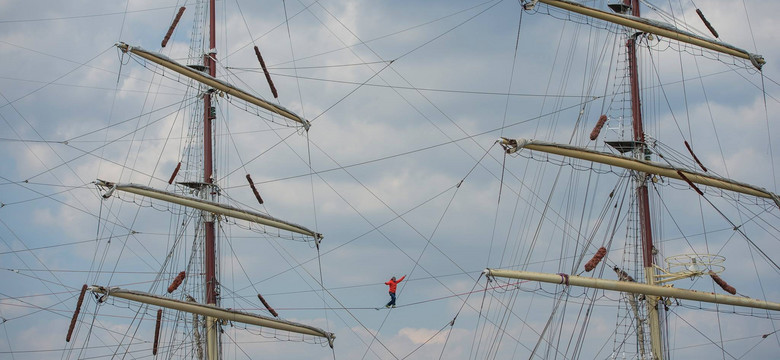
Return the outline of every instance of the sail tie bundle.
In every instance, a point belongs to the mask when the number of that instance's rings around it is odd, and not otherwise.
[[[137,55],[160,66],[164,67],[207,86],[211,87],[221,92],[220,94],[232,96],[262,108],[273,113],[293,121],[301,124],[306,131],[310,128],[310,122],[302,118],[296,114],[280,105],[273,104],[249,93],[231,84],[185,65],[179,63],[162,54],[145,50],[143,48],[120,42],[115,45],[124,53],[129,53]]]
[[[702,196],[704,195],[703,191],[698,188],[692,181],[679,170],[676,170],[676,172],[680,178],[689,184],[698,194]]]
[[[169,286],[167,289],[167,293],[171,293],[177,289],[182,283],[185,277],[185,271],[181,271]]]
[[[252,179],[251,178],[250,174],[246,174],[246,178],[258,202],[261,206],[264,202],[259,193]]]
[[[154,340],[152,352],[155,356],[157,353],[159,341],[160,329],[162,317],[162,309],[158,309],[157,312],[155,331],[155,335]]]
[[[257,295],[259,299],[266,308],[274,317],[278,317],[278,313],[272,308],[262,296],[261,294],[257,294]]]
[[[725,291],[733,295],[736,295],[736,289],[732,286],[730,285],[717,275],[714,271],[710,270],[708,273],[715,282]]]
[[[270,226],[282,230],[286,230],[312,237],[316,239],[321,239],[323,235],[298,225],[274,218],[268,215],[238,208],[206,200],[163,191],[137,184],[120,184],[104,181],[98,179],[95,183],[100,187],[110,189],[102,196],[106,198],[110,197],[114,190],[118,190],[152,198],[193,208],[210,212],[215,214],[233,218],[240,219],[263,225]]]
[[[709,171],[707,169],[701,162],[692,150],[691,146],[689,144],[686,139],[686,141],[684,141],[684,143],[689,152],[692,156],[695,161],[701,168],[704,172],[705,172]]]
[[[336,336],[332,333],[315,327],[284,320],[272,318],[231,309],[224,309],[212,304],[201,304],[190,301],[191,297],[187,296],[188,301],[177,300],[138,291],[94,285],[87,288],[98,296],[102,295],[99,302],[104,302],[108,296],[112,296],[146,304],[194,314],[223,321],[230,321],[270,328],[323,338],[327,340],[331,349]]]
[[[172,184],[181,167],[181,162],[179,162],[171,176],[168,182],[169,185]]]
[[[594,256],[586,263],[584,267],[586,272],[589,272],[595,268],[600,262],[606,254],[607,251],[605,247],[600,247]]]
[[[66,337],[66,342],[70,342],[71,337],[74,330],[77,319],[79,315],[80,311],[87,288],[85,283],[82,287],[77,303],[77,305],[68,330]]]
[[[163,47],[164,48],[167,44],[176,26],[180,20],[186,8],[186,7],[182,6],[179,10],[161,43],[161,47]]]
[[[715,38],[719,38],[719,36],[717,32],[710,23],[705,17],[700,9],[696,8],[696,12],[704,24],[713,35]]]
[[[507,154],[512,154],[526,148],[530,150],[580,159],[647,173],[658,175],[685,181],[691,185],[696,191],[703,195],[702,191],[693,184],[699,184],[759,197],[771,199],[780,207],[780,199],[777,195],[766,190],[752,185],[742,183],[729,179],[657,163],[650,161],[626,157],[564,144],[550,143],[536,140],[522,139],[511,139],[502,137],[498,141],[504,149]]]
[[[265,76],[274,97],[274,98],[278,98],[278,94],[273,82],[270,76],[270,74],[263,59],[259,50],[258,46],[254,46],[254,49],[257,57]]]
[[[602,128],[608,119],[607,116],[602,114],[590,134],[590,139],[592,140],[596,140]]]

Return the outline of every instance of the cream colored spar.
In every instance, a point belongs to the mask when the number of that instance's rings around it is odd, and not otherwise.
[[[525,148],[532,150],[580,159],[657,175],[680,180],[686,180],[678,174],[678,170],[691,182],[754,196],[772,199],[780,207],[777,194],[772,193],[762,188],[728,179],[682,169],[678,169],[664,164],[606,153],[563,144],[550,143],[534,140],[501,138],[500,142],[507,148],[507,153],[513,153]]]
[[[745,50],[723,43],[710,40],[705,38],[676,28],[668,24],[631,16],[611,13],[588,7],[581,4],[565,0],[537,0],[540,2],[566,10],[638,30],[643,32],[650,33],[698,46],[722,53],[745,59],[750,60],[756,68],[760,69],[765,62],[762,56],[750,53]]]
[[[150,61],[218,90],[226,94],[239,98],[243,100],[301,124],[308,130],[310,123],[291,111],[281,106],[268,102],[230,84],[215,78],[203,72],[191,68],[185,65],[179,63],[161,54],[149,51],[120,42],[115,45],[124,52],[129,52]]]
[[[600,279],[573,275],[544,273],[498,269],[485,269],[484,273],[489,276],[527,280],[569,285],[647,295],[673,298],[721,304],[780,311],[780,303],[770,302],[738,296],[718,294],[685,289],[681,289],[665,286],[651,285],[635,282]]]
[[[243,312],[234,310],[223,309],[213,305],[202,304],[166,298],[142,292],[117,288],[107,288],[100,286],[94,285],[89,287],[90,291],[106,296],[112,296],[124,299],[200,315],[210,318],[217,319],[265,327],[307,335],[325,338],[328,340],[330,346],[333,347],[333,342],[335,338],[334,334],[315,327]]]
[[[196,198],[188,197],[151,188],[146,186],[135,184],[121,184],[113,183],[101,180],[97,180],[95,184],[109,188],[108,192],[103,197],[108,197],[115,190],[128,192],[201,210],[207,211],[212,213],[256,223],[313,237],[318,240],[322,239],[322,235],[306,228],[292,223],[287,222],[256,212],[245,210],[214,202]]]

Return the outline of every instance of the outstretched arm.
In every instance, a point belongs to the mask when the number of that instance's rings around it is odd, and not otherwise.
[[[403,276],[397,280],[397,283],[399,283],[405,279],[406,275]]]

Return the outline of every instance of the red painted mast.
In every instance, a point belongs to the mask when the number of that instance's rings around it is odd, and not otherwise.
[[[204,241],[205,293],[205,300],[207,304],[217,305],[216,242],[216,238],[213,214],[203,212],[206,217],[204,224],[205,237]],[[204,95],[203,137],[204,167],[203,181],[206,185],[204,189],[208,192],[206,198],[213,201],[216,193],[213,185],[213,145],[212,122],[216,117],[216,112],[212,105],[212,94],[207,91]],[[209,50],[204,56],[204,63],[209,75],[216,78],[216,47],[215,24],[215,0],[209,0]],[[207,318],[206,325],[208,356],[212,360],[219,353],[218,336],[219,332],[215,331],[216,322]]]
[[[639,173],[637,179],[636,196],[638,212],[643,264],[646,282],[651,285],[655,283],[655,272],[653,256],[653,244],[647,178],[644,173]],[[629,69],[633,136],[636,146],[637,156],[643,159],[646,155],[646,148],[641,107],[638,65],[636,53],[636,45],[637,33],[629,37],[626,43]],[[662,359],[663,355],[658,307],[658,296],[646,296],[648,318],[650,325],[652,359]],[[639,0],[624,0],[624,4],[630,7],[632,16],[640,17]]]
[[[631,102],[632,106],[633,134],[633,138],[639,148],[640,156],[644,156],[645,148],[645,140],[641,108],[639,82],[638,75],[638,63],[636,55],[636,36],[631,36],[627,42],[627,49],[629,68]],[[652,266],[652,231],[650,227],[649,204],[646,184],[642,178],[641,184],[637,189],[639,211],[643,254],[643,264],[645,268]],[[638,0],[625,0],[625,4],[631,7],[632,16],[640,17]]]
[[[204,133],[203,140],[204,162],[204,176],[203,180],[209,192],[209,197],[213,197],[215,193],[211,185],[213,185],[213,164],[212,121],[215,117],[215,111],[212,111],[211,93],[207,92],[204,96],[204,117],[203,121]],[[215,234],[213,217],[210,217],[205,223],[205,247],[206,299],[207,304],[216,304],[215,239]],[[215,58],[216,54],[215,49],[215,35],[214,31],[215,21],[214,6],[215,0],[209,0],[209,20],[210,24],[209,45],[209,53],[204,56],[204,64],[209,73],[212,77],[216,77]]]

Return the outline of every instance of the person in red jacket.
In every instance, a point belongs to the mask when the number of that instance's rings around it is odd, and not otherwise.
[[[396,306],[396,292],[397,284],[404,280],[406,274],[399,279],[397,280],[395,279],[397,278],[393,277],[387,282],[384,283],[389,286],[389,294],[391,298],[391,300],[387,303],[385,307],[388,308],[392,307],[395,308]]]

